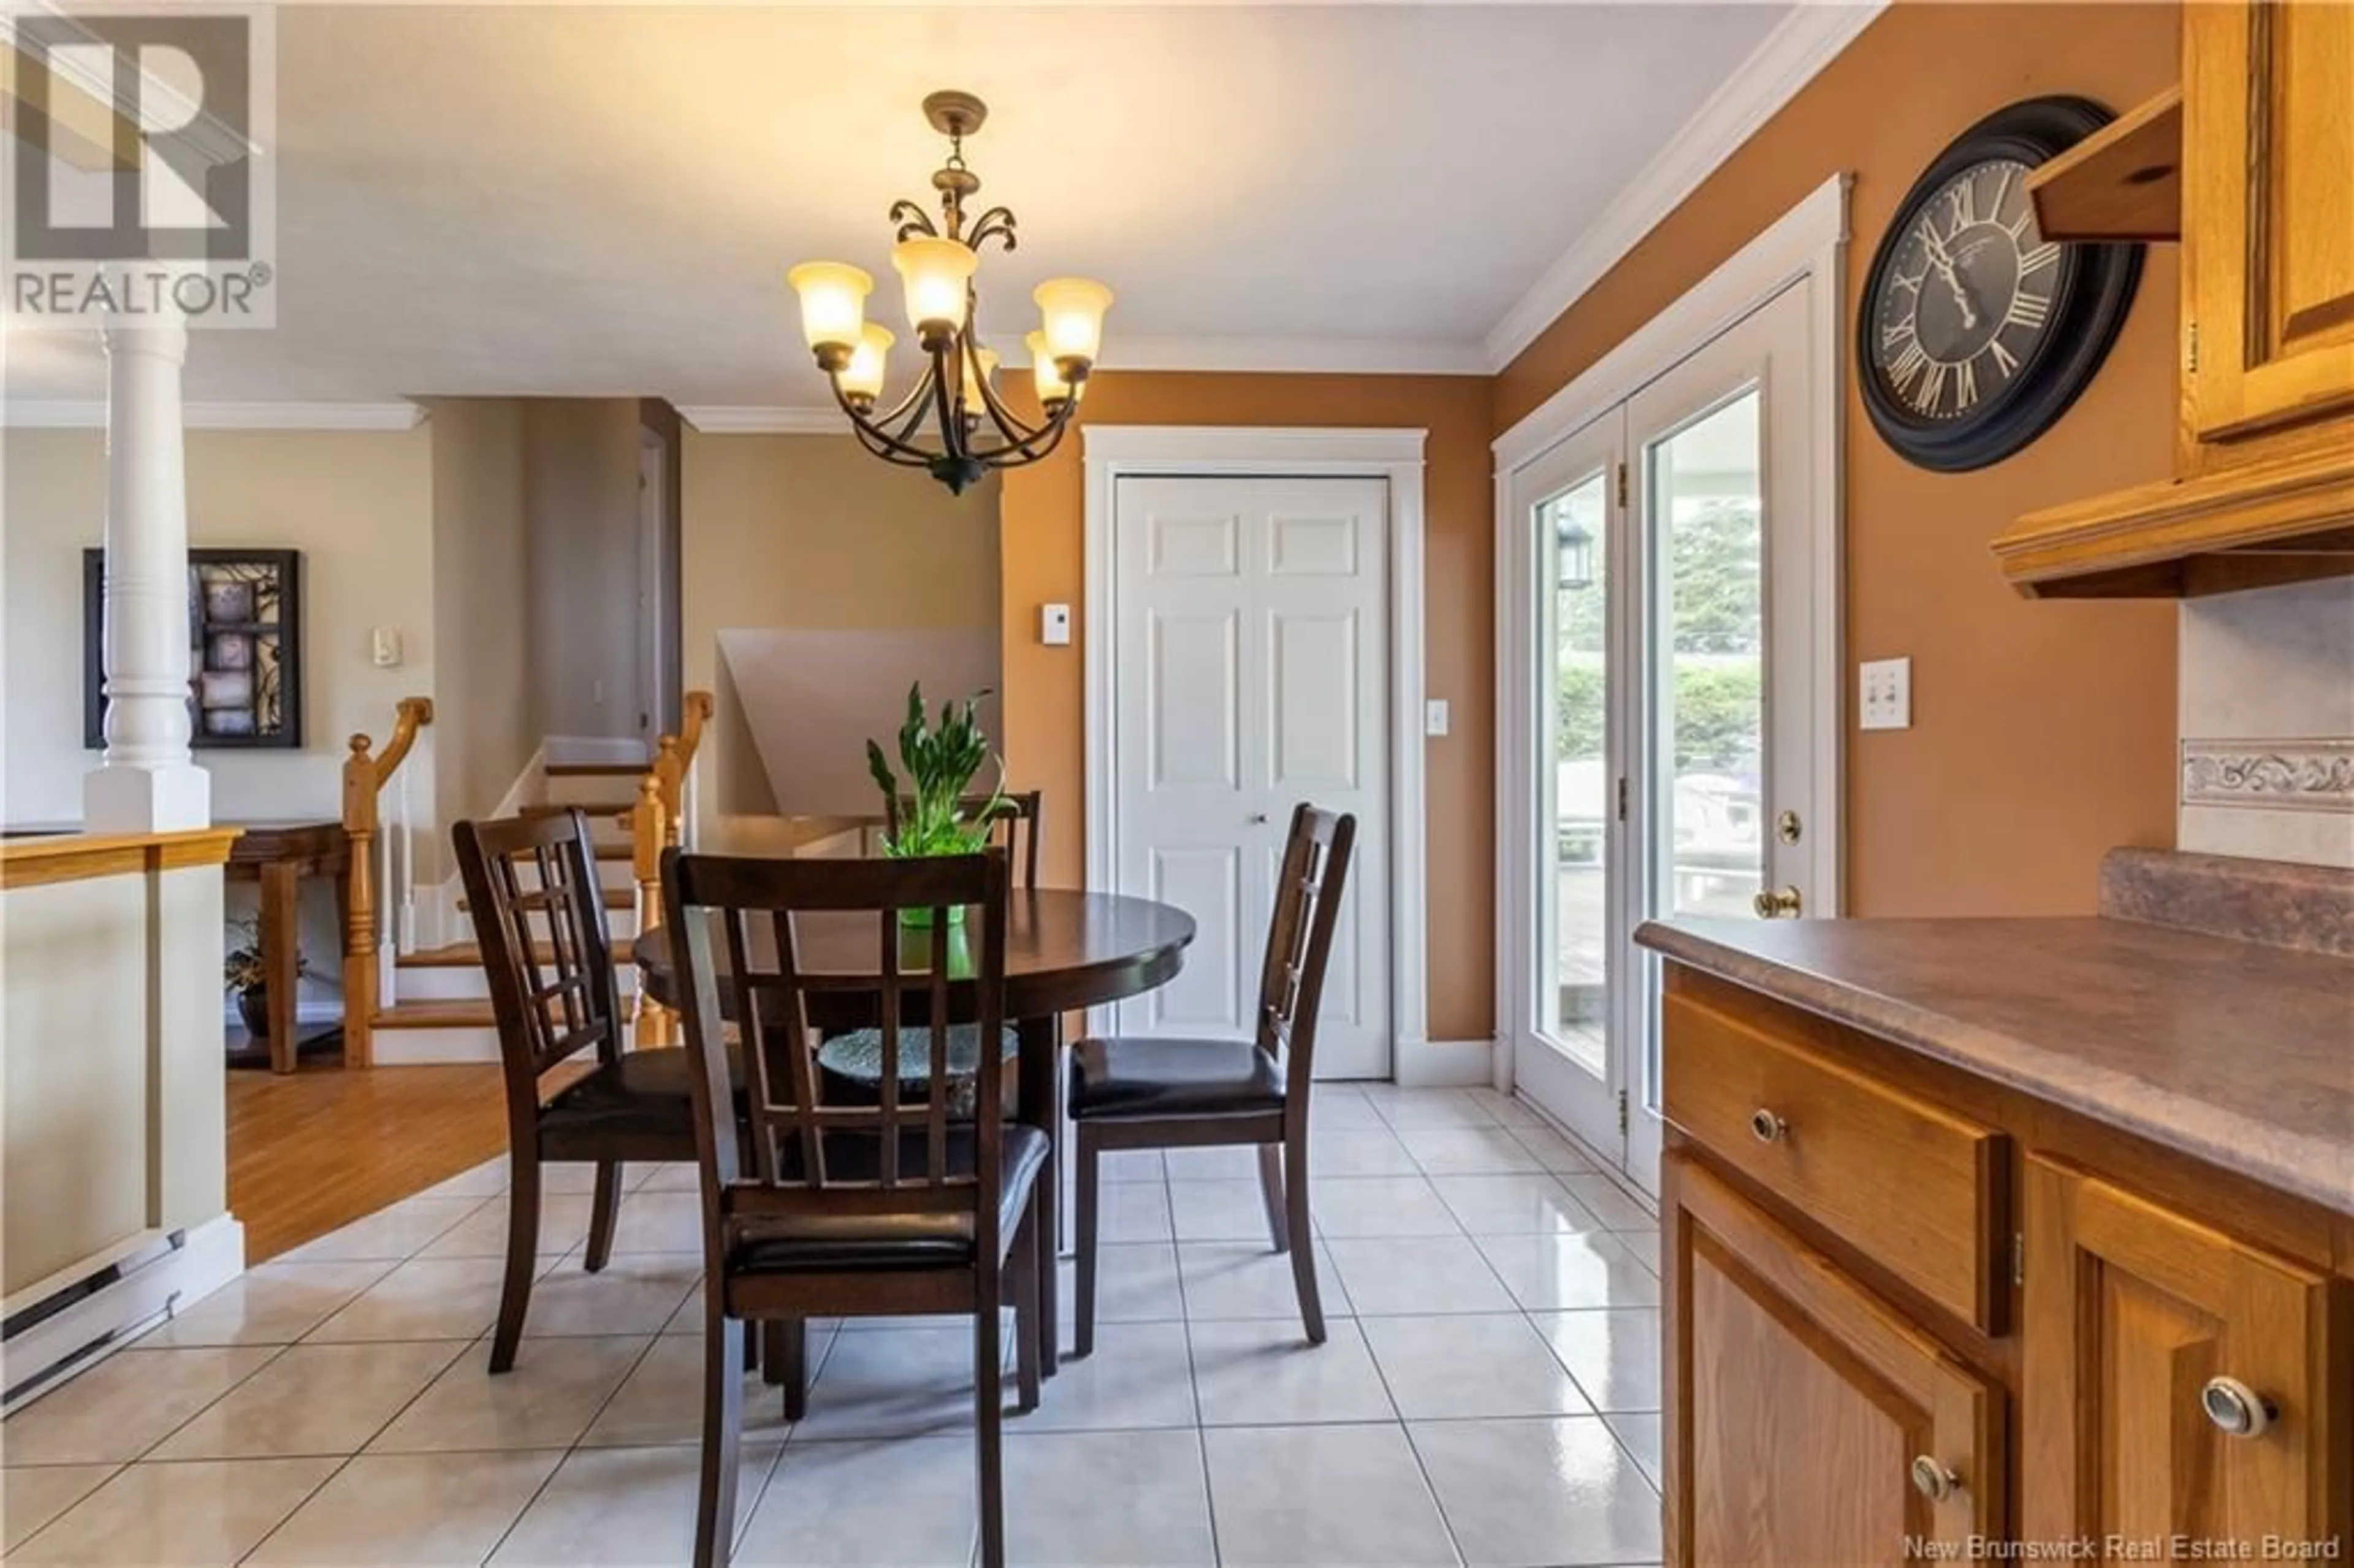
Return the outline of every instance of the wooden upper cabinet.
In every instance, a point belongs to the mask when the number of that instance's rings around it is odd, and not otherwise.
[[[2327,1279],[2097,1179],[2031,1157],[2026,1180],[2021,1536],[2031,1541],[2092,1539],[2158,1543],[2179,1535],[2204,1542],[2327,1542],[2346,1531],[2347,1357]]]
[[[1666,1466],[1669,1563],[1687,1568],[1815,1568],[1918,1561],[1924,1541],[1946,1543],[1958,1562],[1967,1539],[2004,1533],[2004,1402],[2002,1393],[1716,1178],[1679,1154],[1666,1158],[1672,1294],[1668,1347],[1671,1383]]]
[[[2202,441],[2225,440],[2354,408],[2354,5],[2263,0],[2226,0],[2185,7],[2184,190],[2197,221],[2184,225],[2186,342],[2185,416],[2189,430]]]

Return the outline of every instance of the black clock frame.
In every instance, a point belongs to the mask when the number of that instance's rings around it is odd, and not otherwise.
[[[2087,98],[2056,95],[2020,101],[1984,117],[1948,145],[1909,188],[1879,242],[1865,277],[1857,313],[1855,350],[1862,399],[1873,427],[1892,449],[1919,468],[1955,473],[1989,466],[2026,448],[2061,418],[2096,376],[2131,309],[2147,248],[2140,244],[2063,244],[2051,328],[2006,387],[1972,412],[1943,420],[1924,418],[1891,391],[1882,377],[1873,355],[1873,312],[1898,249],[1928,202],[1955,175],[1978,164],[2008,157],[2033,168],[2112,121],[2110,111]]]

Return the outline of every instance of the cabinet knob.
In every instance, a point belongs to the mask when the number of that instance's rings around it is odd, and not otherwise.
[[[2226,1436],[2253,1438],[2261,1436],[2278,1414],[2276,1405],[2245,1383],[2225,1375],[2209,1380],[2200,1390],[2201,1407],[2212,1424]]]
[[[1802,912],[1803,902],[1800,891],[1796,886],[1786,886],[1779,890],[1762,890],[1753,898],[1753,908],[1758,918],[1765,919],[1798,916]]]
[[[1781,1141],[1787,1134],[1788,1125],[1785,1119],[1768,1108],[1760,1107],[1752,1113],[1749,1125],[1753,1134],[1760,1142],[1772,1143]]]
[[[1915,1490],[1933,1503],[1943,1503],[1962,1489],[1961,1479],[1955,1471],[1931,1456],[1922,1455],[1914,1458],[1909,1468],[1910,1479]]]

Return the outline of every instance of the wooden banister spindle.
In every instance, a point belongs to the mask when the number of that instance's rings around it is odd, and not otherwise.
[[[351,735],[342,775],[342,818],[349,843],[349,888],[345,910],[343,969],[345,1065],[349,1068],[372,1065],[373,1026],[380,1003],[375,842],[380,830],[379,798],[384,786],[408,757],[420,729],[432,722],[434,710],[430,698],[410,697],[398,703],[396,724],[382,753],[371,755],[372,741],[366,734]]]
[[[653,929],[662,923],[661,859],[664,849],[669,846],[671,828],[660,778],[651,771],[641,779],[638,800],[628,814],[632,851],[632,874],[636,887],[639,930]],[[668,1011],[647,994],[641,976],[636,1009],[635,1044],[640,1048],[673,1044]]]

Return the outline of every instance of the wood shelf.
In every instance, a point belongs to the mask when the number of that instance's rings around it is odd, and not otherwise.
[[[2160,482],[2027,514],[1991,546],[2007,577],[2028,597],[2189,597],[2354,573],[2354,443],[2329,443],[2297,454],[2188,479]]]
[[[2141,105],[2031,173],[2025,185],[2044,239],[2094,243],[2179,240],[2182,225],[2180,177],[2183,126],[2183,92],[2179,86]]]

